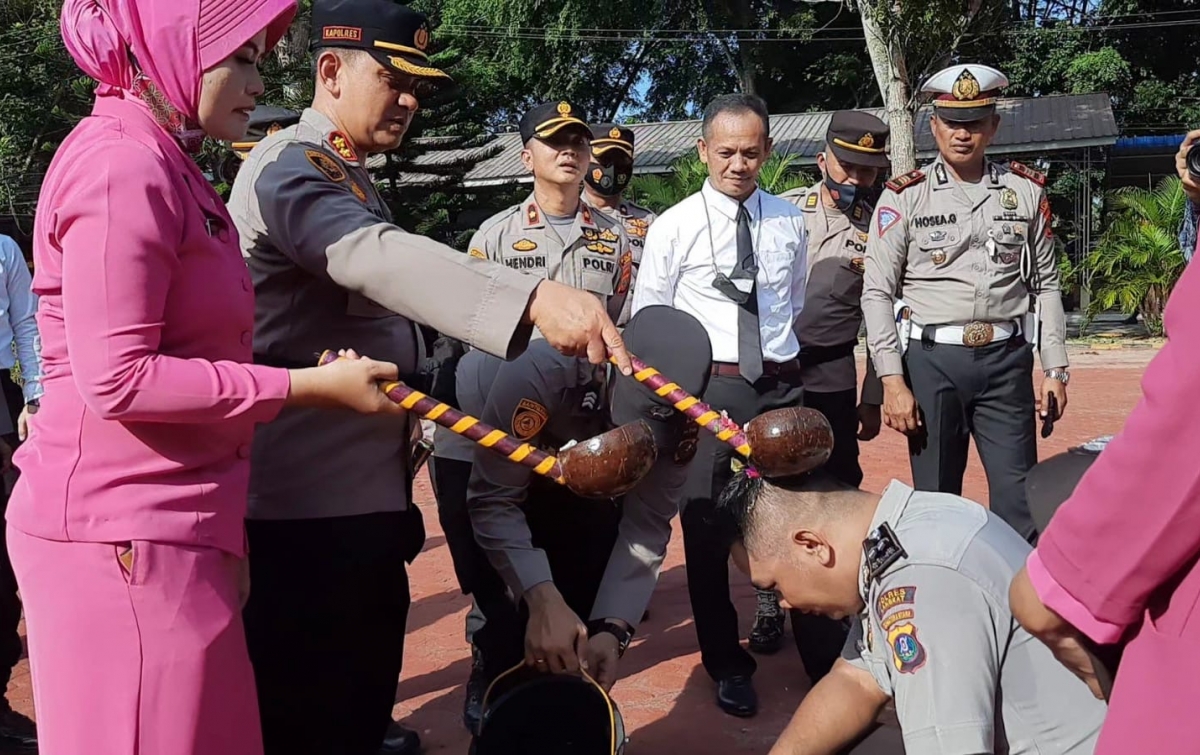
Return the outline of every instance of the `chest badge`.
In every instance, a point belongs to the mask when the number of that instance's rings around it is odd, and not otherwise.
[[[349,184],[354,195],[362,202],[367,204],[367,196],[364,190],[354,181],[350,181]]]
[[[526,252],[536,250],[538,247],[536,243],[528,239],[523,238],[512,244],[512,249],[519,252]]]
[[[1018,197],[1015,191],[1008,187],[1003,187],[1000,192],[1000,202],[1002,207],[1007,210],[1016,210],[1019,205]]]
[[[940,265],[944,263],[947,258],[946,254],[943,251],[939,250],[935,251],[931,254],[931,259],[936,265]]]

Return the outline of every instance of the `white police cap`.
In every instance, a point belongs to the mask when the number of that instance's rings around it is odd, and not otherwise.
[[[968,122],[981,119],[994,113],[998,92],[1009,85],[1007,77],[1001,72],[988,66],[976,64],[959,64],[941,70],[929,78],[921,88],[921,92],[935,95],[933,102],[936,114],[943,120],[959,122]]]

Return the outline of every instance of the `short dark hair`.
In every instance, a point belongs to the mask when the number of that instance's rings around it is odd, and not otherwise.
[[[322,45],[312,50],[310,62],[310,74],[312,79],[315,80],[318,74],[318,62],[321,55],[325,52],[331,52],[338,56],[343,62],[355,59],[356,54],[369,55],[368,51],[357,48],[353,48],[339,47],[331,45]]]
[[[767,479],[750,466],[734,475],[719,495],[717,509],[728,524],[727,533],[735,540],[754,541],[759,534],[760,524],[767,524],[771,517],[761,517],[764,500],[783,494],[835,494],[853,492],[859,490],[834,477],[821,468],[805,474],[783,478]],[[798,508],[817,500],[818,496],[795,496],[792,505]],[[836,513],[823,506],[817,512],[815,506],[813,513]]]
[[[761,119],[764,129],[764,136],[770,138],[770,125],[768,109],[764,100],[756,95],[740,93],[734,93],[717,96],[707,105],[704,112],[702,124],[702,134],[705,139],[709,139],[712,122],[719,116],[726,113],[732,114],[753,113]]]

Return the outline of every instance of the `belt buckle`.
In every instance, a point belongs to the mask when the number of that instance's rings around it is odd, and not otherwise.
[[[964,345],[971,347],[977,347],[986,345],[992,342],[994,335],[994,328],[991,323],[975,321],[968,324],[964,327],[962,339]]]

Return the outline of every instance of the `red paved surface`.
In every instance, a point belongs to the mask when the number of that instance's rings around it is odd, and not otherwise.
[[[664,755],[674,752],[703,753],[766,753],[807,689],[807,679],[790,643],[776,655],[760,659],[756,683],[760,698],[759,716],[745,721],[724,715],[713,704],[713,686],[699,665],[687,594],[680,533],[675,533],[651,608],[651,615],[624,660],[623,677],[613,689],[631,737],[626,755]],[[460,723],[463,684],[469,671],[469,652],[462,633],[469,600],[458,591],[426,479],[418,481],[417,493],[429,532],[427,546],[411,570],[413,607],[409,618],[405,670],[398,688],[395,715],[420,731],[427,753],[466,753],[468,739]],[[1054,435],[1040,446],[1043,458],[1089,438],[1117,431],[1140,395],[1139,379],[1151,352],[1138,350],[1072,354],[1073,372],[1067,416],[1057,426]],[[905,446],[900,435],[885,428],[880,438],[863,446],[864,488],[879,491],[892,477],[910,482]],[[33,714],[27,662],[22,660],[9,686],[9,698],[16,709]],[[888,727],[858,752],[862,755],[902,753],[897,730]],[[735,570],[731,580],[746,632],[753,617],[754,593]],[[987,485],[977,458],[973,453],[963,494],[986,504]]]

